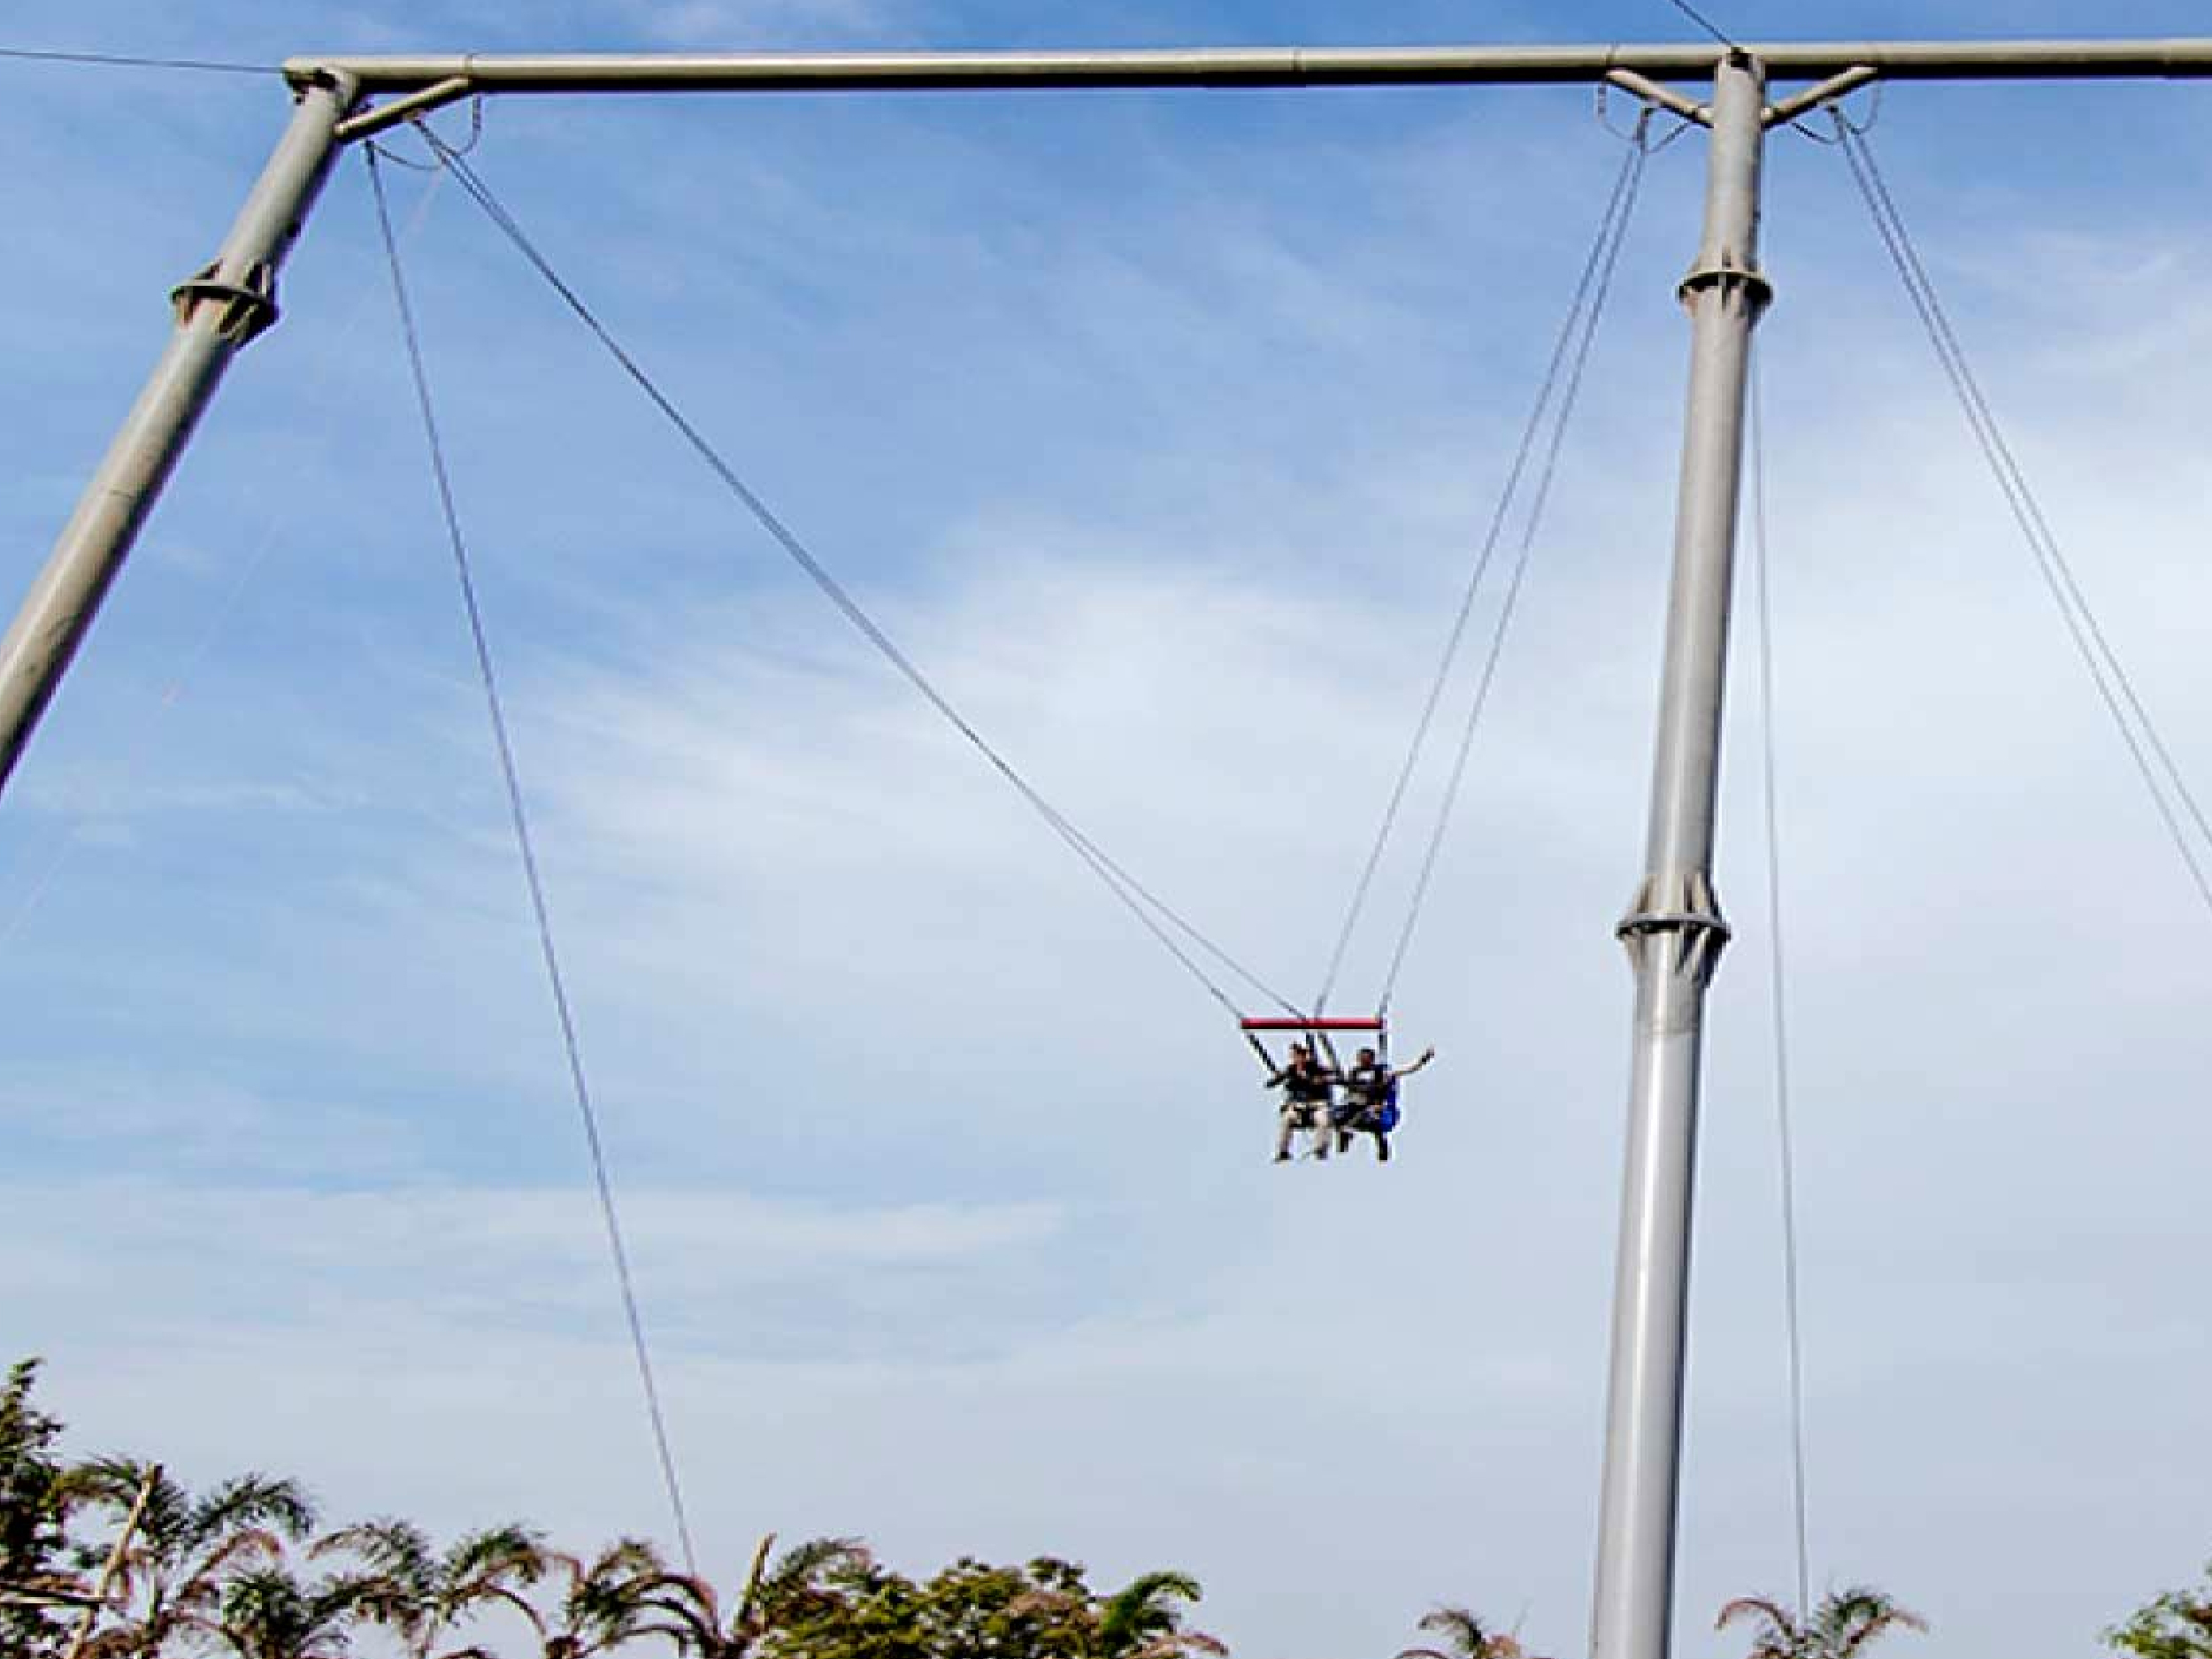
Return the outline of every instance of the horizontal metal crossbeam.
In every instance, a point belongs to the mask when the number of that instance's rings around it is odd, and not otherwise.
[[[1683,44],[1466,45],[1421,47],[1275,47],[933,53],[751,53],[670,55],[440,55],[297,57],[285,65],[298,83],[336,71],[357,77],[364,91],[404,94],[459,79],[476,92],[826,91],[1217,87],[1291,87],[1593,82],[1619,71],[1659,79],[1709,79],[1729,50],[1714,42]],[[1936,81],[2212,77],[2212,39],[1744,43],[1770,80],[1814,81],[1863,66],[1888,79]]]

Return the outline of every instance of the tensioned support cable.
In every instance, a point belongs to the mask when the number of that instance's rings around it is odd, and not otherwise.
[[[2212,911],[2212,827],[2090,603],[1980,385],[1873,155],[1865,130],[1838,111],[1831,111],[1839,142],[1856,185],[1993,473],[2076,648],[2206,908]]]
[[[1201,955],[1294,1017],[1302,1011],[1248,969],[1127,871],[1047,799],[946,695],[803,541],[743,479],[559,273],[461,154],[425,127],[424,136],[464,189],[733,495],[850,624],[1038,815],[1165,950],[1229,1013],[1239,1012],[1232,997],[1196,959]]]
[[[1670,0],[1675,8],[1713,38],[1716,42],[1732,51],[1742,50],[1735,40],[1686,0]]]
[[[1382,984],[1377,1010],[1386,1013],[1411,948],[1463,787],[1472,751],[1525,587],[1558,468],[1565,436],[1578,401],[1582,384],[1637,202],[1648,155],[1646,122],[1640,120],[1605,231],[1601,236],[1597,274],[1551,424],[1510,574],[1462,727],[1448,781]]]
[[[608,1161],[535,851],[526,800],[431,393],[420,341],[375,148],[365,150],[376,210],[438,499],[450,549],[509,806],[514,834],[576,1104],[581,1121],[611,1254],[666,1495],[687,1571],[698,1572],[696,1555],[620,1219]]]
[[[133,68],[262,76],[283,77],[287,71],[280,65],[202,59],[150,57],[98,52],[0,47],[0,59],[119,68]]]
[[[1753,564],[1768,918],[1770,1005],[1774,1096],[1776,1104],[1791,1473],[1791,1500],[1794,1537],[1798,1617],[1801,1628],[1809,1613],[1810,1554],[1806,1411],[1795,1152],[1783,894],[1772,584],[1765,476],[1766,445],[1758,351],[1755,344],[1750,359],[1748,438],[1753,525]]]
[[[1623,201],[1643,165],[1647,110],[1632,134],[1621,134],[1630,148],[1617,175],[1565,315],[1558,329],[1536,400],[1527,419],[1464,588],[1409,741],[1336,937],[1314,1005],[1316,1017],[1324,1013],[1338,981],[1462,652],[1479,595],[1503,536],[1526,472],[1550,414],[1611,242]]]

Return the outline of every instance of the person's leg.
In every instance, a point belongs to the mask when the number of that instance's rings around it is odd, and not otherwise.
[[[1289,1161],[1292,1155],[1290,1150],[1298,1115],[1294,1108],[1286,1104],[1279,1110],[1279,1128],[1274,1161]]]
[[[1311,1127],[1312,1156],[1323,1162],[1328,1159],[1334,1139],[1334,1129],[1330,1106],[1325,1102],[1319,1102],[1311,1109]]]
[[[1388,1139],[1387,1132],[1377,1127],[1373,1132],[1378,1161],[1389,1161],[1392,1156]]]

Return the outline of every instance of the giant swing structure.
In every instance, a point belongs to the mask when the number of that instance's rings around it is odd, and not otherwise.
[[[1665,1659],[1671,1645],[1694,1166],[1706,993],[1730,933],[1713,885],[1717,787],[1753,333],[1773,293],[1757,257],[1764,136],[1881,81],[2212,79],[2212,40],[1692,44],[1211,49],[983,53],[302,57],[283,65],[296,102],[291,120],[212,262],[176,288],[174,334],[0,644],[0,787],[4,787],[224,374],[242,349],[277,319],[277,275],[342,151],[463,98],[529,94],[999,92],[1052,88],[1200,88],[1585,84],[1616,88],[1709,134],[1703,229],[1680,292],[1692,332],[1671,589],[1656,721],[1645,868],[1618,931],[1635,970],[1632,1056],[1590,1651],[1599,1659]],[[727,480],[864,632],[873,630],[827,575],[726,470]],[[1287,1018],[1244,1020],[1247,1030],[1376,1030],[1380,1019],[1336,1019],[1287,1005]],[[1123,872],[1009,772],[1009,777],[1111,887]],[[887,641],[871,636],[1002,772],[1007,768]],[[712,465],[720,461],[664,400],[663,408]],[[458,156],[432,138],[447,165]]]

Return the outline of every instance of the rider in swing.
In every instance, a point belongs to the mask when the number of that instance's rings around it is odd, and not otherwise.
[[[1436,1051],[1432,1046],[1409,1065],[1394,1070],[1381,1061],[1375,1048],[1361,1048],[1355,1064],[1342,1078],[1346,1098],[1330,1115],[1339,1152],[1348,1152],[1356,1133],[1365,1133],[1374,1136],[1378,1161],[1386,1161],[1392,1156],[1387,1137],[1398,1122],[1397,1086],[1400,1080],[1423,1069],[1435,1058]]]
[[[1301,1132],[1310,1133],[1313,1157],[1325,1161],[1330,1152],[1333,1122],[1332,1090],[1341,1076],[1335,1068],[1321,1064],[1308,1043],[1293,1042],[1285,1064],[1271,1070],[1264,1087],[1283,1089],[1274,1162],[1290,1162],[1292,1140]]]

